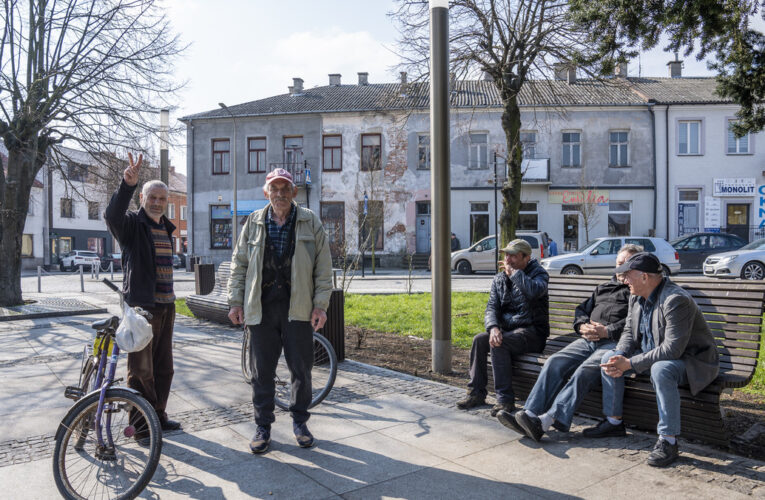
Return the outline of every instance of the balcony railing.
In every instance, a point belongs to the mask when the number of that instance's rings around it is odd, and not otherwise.
[[[294,184],[299,187],[304,187],[311,184],[309,180],[311,173],[307,161],[301,161],[303,162],[289,163],[269,163],[269,172],[278,168],[282,168],[288,171],[292,175]]]
[[[522,159],[521,170],[523,174],[522,179],[522,183],[527,184],[550,184],[550,158],[535,158],[533,159]],[[498,184],[503,185],[507,177],[507,168],[506,163],[502,162],[497,165]]]

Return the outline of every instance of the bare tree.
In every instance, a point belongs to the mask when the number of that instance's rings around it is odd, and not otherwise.
[[[449,34],[451,66],[457,77],[472,77],[484,72],[491,77],[498,90],[503,106],[501,121],[505,136],[508,166],[508,176],[501,189],[503,205],[500,220],[502,246],[514,238],[521,198],[522,165],[522,148],[519,135],[521,126],[519,95],[525,87],[530,96],[534,94],[534,85],[544,81],[550,74],[554,64],[563,62],[576,65],[583,60],[594,61],[586,41],[588,35],[568,19],[568,1],[561,0],[451,0]],[[398,0],[396,8],[391,14],[398,25],[400,34],[400,50],[404,59],[402,66],[417,79],[427,76],[429,49],[429,3],[421,0]],[[591,74],[588,68],[580,66],[579,69]]]
[[[591,241],[590,232],[599,221],[601,213],[600,208],[601,201],[597,196],[592,186],[593,183],[589,182],[586,173],[586,169],[584,166],[581,172],[579,185],[578,206],[578,210],[582,218],[582,222],[585,230],[585,241]]]
[[[29,203],[30,192],[34,179],[57,145],[63,143],[99,158],[106,154],[121,156],[123,148],[142,150],[155,133],[153,112],[159,108],[170,107],[179,87],[174,81],[171,61],[184,49],[155,0],[4,0],[0,18],[2,29],[0,44],[0,133],[8,152],[8,163],[0,172],[0,305],[21,304],[20,270],[22,234]]]

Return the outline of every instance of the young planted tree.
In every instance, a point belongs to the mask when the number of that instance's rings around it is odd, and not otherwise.
[[[573,64],[586,71],[583,61],[590,63],[596,59],[589,49],[586,32],[568,19],[568,1],[530,0],[450,0],[449,29],[450,57],[452,69],[459,78],[478,76],[482,71],[491,76],[501,98],[503,109],[501,121],[505,135],[508,169],[508,176],[501,189],[503,206],[499,222],[502,246],[515,237],[521,199],[522,163],[522,147],[520,139],[521,119],[519,95],[524,88],[552,76],[552,66],[562,61]],[[398,0],[395,11],[391,14],[400,29],[400,51],[405,59],[402,65],[417,78],[423,78],[428,72],[429,36],[429,3],[421,0]]]
[[[741,106],[737,114],[739,120],[733,130],[739,136],[765,128],[765,35],[751,27],[755,16],[765,16],[762,2],[750,0],[668,0],[664,1],[644,0],[570,0],[571,17],[590,35],[590,41],[598,47],[593,55],[599,60],[603,74],[611,73],[616,62],[635,57],[642,50],[648,50],[657,46],[664,34],[668,40],[665,50],[669,52],[683,52],[686,57],[698,49],[697,58],[701,60],[711,54],[716,60],[708,65],[718,73],[718,93],[723,97],[730,98]]]
[[[154,109],[168,107],[179,86],[174,83],[172,61],[183,49],[155,0],[4,0],[0,14],[0,135],[8,152],[8,161],[0,171],[0,306],[22,303],[20,276],[22,234],[29,205],[30,191],[35,178],[58,144],[64,143],[98,158],[105,153],[120,156],[124,148],[140,149],[156,133]]]

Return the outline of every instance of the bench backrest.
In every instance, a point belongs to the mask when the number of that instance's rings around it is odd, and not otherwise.
[[[671,277],[672,281],[686,289],[698,304],[716,339],[720,355],[721,374],[730,374],[748,382],[752,377],[756,368],[762,335],[762,318],[765,299],[765,282],[757,282],[703,278]],[[576,306],[591,295],[596,286],[611,278],[607,276],[568,276],[556,275],[550,277],[549,290],[551,339],[557,335],[557,343],[573,340],[573,319]]]
[[[231,262],[227,260],[221,263],[218,268],[215,278],[215,285],[211,293],[220,295],[227,296],[228,285],[228,281],[230,276],[230,270]]]

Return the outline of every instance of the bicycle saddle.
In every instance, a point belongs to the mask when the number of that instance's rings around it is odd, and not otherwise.
[[[111,328],[115,328],[119,323],[119,317],[115,316],[111,316],[113,317],[100,320],[95,322],[91,325],[93,329],[100,330]]]

